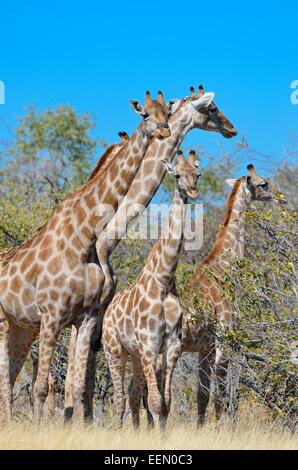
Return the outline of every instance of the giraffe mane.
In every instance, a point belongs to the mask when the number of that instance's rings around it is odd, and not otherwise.
[[[99,159],[95,167],[91,172],[88,177],[88,180],[86,181],[91,181],[98,173],[102,168],[104,164],[105,164],[113,150],[119,145],[122,145],[117,143],[118,144],[113,144],[108,147],[104,153]]]
[[[222,249],[225,240],[226,230],[231,218],[232,211],[235,201],[238,190],[242,181],[242,178],[239,178],[235,183],[229,196],[222,226],[219,230],[213,247],[211,251],[205,260],[200,264],[202,265],[210,262],[214,260],[220,253]]]
[[[18,245],[13,246],[10,248],[6,250],[4,250],[0,252],[0,260],[5,260],[7,261],[13,257],[21,248],[25,248],[31,245],[34,240],[41,234],[45,231],[49,221],[51,218],[48,220],[42,225],[35,230],[25,241]]]
[[[152,247],[147,257],[147,261],[148,261],[153,257],[155,253],[158,249],[160,244],[160,239],[156,241]]]
[[[126,143],[122,146],[121,146],[119,151],[115,153],[115,154],[106,165],[102,165],[104,164],[104,162],[98,167],[102,169],[101,170],[94,174],[94,175],[91,179],[91,174],[87,182],[83,186],[83,187],[74,192],[65,198],[63,202],[73,199],[76,197],[81,195],[87,189],[92,186],[110,170],[115,164],[116,160],[122,153],[126,148],[128,143]],[[113,145],[111,145],[107,150],[105,153],[106,154],[105,161],[107,160],[109,156],[113,149]],[[113,144],[116,145],[120,145],[118,144]],[[102,168],[100,167],[105,166]]]

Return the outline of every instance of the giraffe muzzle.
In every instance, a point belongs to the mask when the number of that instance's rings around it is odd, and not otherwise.
[[[198,196],[198,190],[196,188],[194,189],[194,188],[187,191],[186,192],[187,196],[193,199],[196,199]]]
[[[171,131],[170,131],[169,127],[165,127],[161,128],[157,128],[156,131],[156,136],[161,139],[169,137],[171,135]]]
[[[222,134],[224,137],[229,139],[234,137],[237,136],[238,132],[237,131],[233,126],[233,128],[225,129],[222,130]]]

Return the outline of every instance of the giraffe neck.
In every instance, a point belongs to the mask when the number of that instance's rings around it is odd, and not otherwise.
[[[73,208],[72,220],[80,219],[83,223],[77,225],[77,231],[83,231],[86,239],[84,245],[85,254],[89,253],[90,249],[94,245],[96,237],[99,235],[109,221],[113,216],[121,200],[125,195],[130,186],[149,145],[149,139],[143,132],[141,123],[136,131],[132,136],[126,146],[116,153],[111,162],[103,167],[103,171],[101,171],[79,191],[72,196],[76,201]]]
[[[236,181],[230,194],[228,200],[223,224],[218,233],[215,243],[211,252],[207,258],[203,263],[215,262],[220,267],[224,269],[229,262],[243,256],[245,245],[245,231],[246,227],[245,223],[244,212],[248,209],[249,203],[249,199],[246,192],[245,183],[242,179]]]
[[[139,215],[143,209],[147,207],[160,185],[165,175],[165,169],[164,164],[159,160],[164,159],[170,162],[173,160],[185,136],[194,126],[192,115],[181,109],[174,114],[169,122],[171,133],[170,137],[161,141],[162,140],[153,139],[149,146],[144,159],[127,194],[120,205],[116,215],[110,222],[104,231],[100,236],[97,243],[97,251],[99,259],[102,264],[106,263],[107,258],[114,249],[125,234],[129,223]]]
[[[154,246],[148,258],[147,270],[153,273],[155,278],[160,282],[158,283],[166,288],[172,285],[175,274],[183,242],[183,238],[185,218],[187,203],[187,198],[181,196],[176,184],[174,199],[168,218],[166,225],[162,233],[161,237]]]
[[[110,145],[101,156],[97,162],[96,166],[93,169],[90,173],[88,177],[88,181],[92,180],[95,176],[97,176],[100,171],[104,171],[105,169],[111,162],[116,153],[118,153],[121,148],[123,145],[123,143],[116,143],[111,145]]]

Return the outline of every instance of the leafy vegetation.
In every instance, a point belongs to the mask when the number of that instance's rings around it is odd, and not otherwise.
[[[245,256],[230,264],[219,280],[211,270],[208,274],[220,287],[223,294],[236,310],[234,330],[225,330],[213,321],[213,333],[222,346],[231,368],[237,371],[237,381],[242,385],[241,389],[245,396],[250,392],[254,399],[266,404],[272,411],[274,416],[280,416],[293,429],[297,423],[298,410],[296,397],[298,392],[297,363],[298,300],[297,291],[297,252],[298,240],[296,230],[297,212],[276,206],[267,210],[253,207],[246,214],[248,228]],[[238,397],[232,397],[227,383],[226,409],[231,406],[231,402]],[[230,410],[234,415],[237,406]],[[209,319],[213,319],[208,312]]]

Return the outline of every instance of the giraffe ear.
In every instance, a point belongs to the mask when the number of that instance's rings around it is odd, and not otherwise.
[[[238,179],[227,179],[226,182],[229,186],[233,187],[237,180]]]
[[[216,94],[212,92],[208,92],[204,94],[199,98],[197,100],[191,101],[191,104],[197,109],[201,108],[201,107],[205,108],[209,106],[213,100],[215,95]]]
[[[161,161],[165,166],[168,173],[172,173],[174,172],[174,168],[172,164],[169,162],[163,159],[161,159]]]
[[[173,114],[177,109],[180,103],[180,100],[178,99],[173,99],[169,101],[168,100],[167,107],[171,114]]]
[[[143,115],[145,111],[144,107],[142,106],[138,100],[130,100],[130,103],[132,108],[135,113]]]

